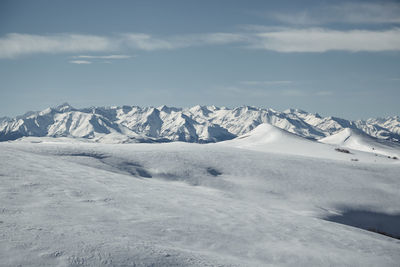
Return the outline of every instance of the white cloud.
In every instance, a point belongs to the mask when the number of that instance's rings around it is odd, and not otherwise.
[[[175,37],[174,39],[189,46],[204,45],[220,45],[227,44],[244,42],[248,41],[248,36],[244,34],[240,33],[208,33],[204,34],[193,34],[182,36]]]
[[[123,59],[128,59],[133,57],[135,56],[129,55],[122,55],[116,54],[114,55],[81,55],[75,56],[72,58],[89,59]]]
[[[162,38],[140,33],[128,33],[123,35],[124,44],[130,47],[137,49],[150,51],[155,50],[167,50],[190,47],[196,46],[213,45],[220,45],[232,43],[242,42],[247,39],[246,35],[234,33],[217,33],[195,34],[190,34],[173,36],[169,36]]]
[[[131,33],[127,34],[124,34],[124,43],[127,45],[136,49],[142,50],[146,50],[150,51],[152,50],[169,49],[178,48],[177,44],[173,44],[166,40],[164,40],[152,37],[151,35],[138,33]]]
[[[338,50],[355,52],[364,51],[387,51],[400,50],[400,29],[396,28],[382,31],[356,30],[342,31],[319,28],[297,29],[287,29],[276,31],[255,33],[256,37],[249,45],[249,48],[263,49],[281,52],[324,52],[334,50]]]
[[[70,34],[36,35],[28,34],[10,33],[0,39],[0,58],[12,58],[23,55],[39,53],[64,53],[87,52],[95,52],[118,51],[130,49],[150,51],[157,50],[168,50],[195,46],[214,45],[220,45],[243,41],[245,37],[244,35],[232,33],[219,33],[191,34],[161,37],[156,37],[148,34],[136,33],[128,33],[110,36],[100,36],[92,35]],[[123,59],[133,57],[129,55],[120,55],[116,54],[101,56],[85,55],[77,56],[77,58],[104,59]]]
[[[365,30],[357,30],[343,31],[320,28],[308,28],[304,29],[288,28],[268,28],[258,27],[258,30],[236,33],[222,33],[192,34],[176,36],[169,36],[161,38],[145,34],[123,34],[123,43],[128,46],[135,49],[150,51],[157,50],[168,50],[188,47],[212,45],[237,44],[250,48],[270,50],[280,52],[324,52],[332,50],[339,50],[355,52],[360,51],[381,51],[400,50],[400,28],[395,28],[381,31]]]
[[[71,60],[73,61],[69,61],[69,63],[76,64],[91,64],[92,62],[85,60]]]
[[[142,50],[147,51],[176,49],[190,47],[234,44],[252,49],[262,49],[280,52],[324,52],[332,50],[339,50],[355,52],[360,51],[400,51],[400,28],[377,31],[369,30],[354,30],[344,31],[319,28],[307,28],[303,29],[291,28],[277,28],[253,27],[253,29],[236,33],[216,33],[192,34],[158,37],[146,34],[126,33],[107,37],[103,36],[71,34],[36,35],[12,33],[0,38],[0,58],[13,58],[18,56],[39,53],[57,54],[55,53],[100,52]],[[112,60],[129,58],[134,56],[122,54],[111,54],[109,55],[84,55],[74,56],[75,59],[97,59]]]
[[[21,34],[17,33],[6,34],[5,37],[0,38],[0,58],[11,58],[25,54],[42,53],[54,53],[87,52],[96,52],[112,50],[116,45],[109,39],[110,38],[92,35],[68,34],[42,35]]]
[[[320,6],[292,13],[268,13],[268,16],[283,23],[295,25],[320,25],[332,23],[353,24],[375,24],[396,23],[400,23],[400,3],[396,2],[382,2],[380,3],[367,3],[357,2],[359,3],[352,2],[342,3],[335,5]]]

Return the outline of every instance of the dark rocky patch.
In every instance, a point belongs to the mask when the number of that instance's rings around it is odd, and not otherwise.
[[[207,173],[213,176],[217,176],[222,175],[222,172],[219,171],[211,167],[208,167],[207,169]]]

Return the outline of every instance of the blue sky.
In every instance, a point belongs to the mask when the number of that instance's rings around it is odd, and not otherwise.
[[[77,107],[123,105],[156,106],[166,104],[171,106],[186,107],[198,104],[234,107],[244,105],[273,108],[279,110],[294,108],[353,119],[399,115],[400,83],[400,3],[396,1],[226,1],[57,1],[12,1],[2,0],[0,4],[0,116],[15,116],[30,110],[39,110],[65,102]]]

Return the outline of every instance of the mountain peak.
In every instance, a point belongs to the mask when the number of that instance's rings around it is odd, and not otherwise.
[[[229,108],[199,105],[185,109],[170,107],[163,105],[157,108],[149,107],[124,106],[120,107],[96,107],[77,109],[73,108],[69,103],[64,103],[54,108],[49,108],[40,112],[34,112],[9,120],[2,120],[0,131],[0,140],[9,140],[25,136],[51,136],[55,133],[73,137],[81,137],[90,132],[91,136],[102,135],[113,132],[128,136],[138,135],[160,141],[215,142],[229,139],[246,134],[261,124],[256,133],[261,131],[260,135],[267,135],[261,130],[266,130],[270,136],[272,132],[277,134],[277,130],[289,132],[308,139],[317,140],[338,133],[347,127],[352,130],[346,130],[340,135],[347,136],[349,131],[395,142],[400,142],[400,127],[397,119],[373,119],[365,121],[351,121],[334,117],[315,119],[316,115],[295,109],[290,109],[284,112],[280,112],[267,108],[260,108],[249,106],[243,106],[235,108]],[[261,125],[267,122],[273,126]]]
[[[177,112],[181,110],[181,109],[173,107],[168,107],[167,105],[164,105],[160,106],[156,109],[162,112],[169,113],[173,112]]]
[[[60,112],[64,112],[72,110],[73,108],[69,103],[65,102],[63,103],[60,105],[59,105],[56,107],[54,109]]]

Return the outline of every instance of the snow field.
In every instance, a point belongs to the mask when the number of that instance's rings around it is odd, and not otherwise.
[[[153,266],[214,266],[218,265],[253,266],[333,265],[338,266],[396,266],[400,259],[400,240],[361,229],[325,220],[324,218],[356,209],[392,214],[400,214],[400,164],[385,157],[377,157],[370,153],[352,151],[353,155],[336,152],[333,146],[317,143],[309,149],[314,153],[304,152],[302,140],[282,135],[267,126],[259,129],[248,138],[237,139],[223,143],[202,145],[185,143],[112,145],[62,141],[51,142],[43,137],[41,143],[20,142],[0,143],[0,230],[0,257],[4,266],[121,266],[126,265]],[[277,139],[257,138],[257,131],[263,136],[270,134],[277,135]],[[359,162],[351,162],[351,156],[360,158]],[[247,139],[247,145],[239,143]]]

